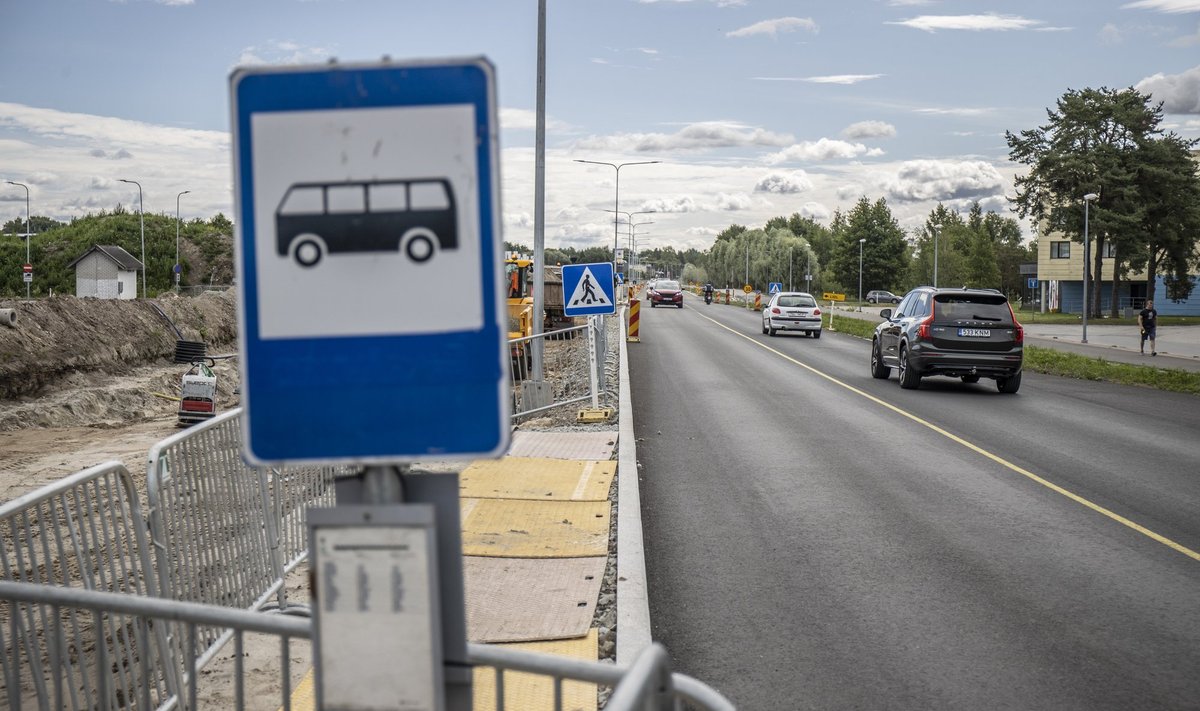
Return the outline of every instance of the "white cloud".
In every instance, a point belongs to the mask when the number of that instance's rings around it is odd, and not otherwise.
[[[1124,38],[1120,29],[1114,23],[1106,23],[1097,34],[1102,43],[1108,45],[1114,45],[1121,44]]]
[[[1122,9],[1145,9],[1172,14],[1178,14],[1194,12],[1200,12],[1200,0],[1141,0],[1123,5]]]
[[[1018,16],[989,13],[973,15],[925,15],[905,20],[885,23],[905,26],[929,32],[940,30],[991,31],[1025,30],[1036,28],[1042,21],[1028,19]]]
[[[920,108],[914,109],[915,113],[931,114],[936,115],[965,116],[977,116],[987,114],[996,110],[990,107],[980,108],[953,107],[945,108],[935,108]]]
[[[818,25],[810,18],[785,17],[763,21],[725,33],[729,37],[746,37],[758,35],[768,35],[775,37],[781,33],[793,32],[799,30],[806,30],[815,34],[818,30]]]
[[[754,187],[754,192],[759,192],[785,194],[793,194],[813,189],[813,184],[807,173],[802,170],[786,173],[772,173],[765,176],[758,181]]]
[[[812,76],[801,79],[803,81],[813,83],[827,83],[849,85],[883,77],[885,74],[848,74],[842,75]]]
[[[805,161],[810,162],[857,158],[864,155],[869,156],[883,155],[880,149],[869,149],[861,143],[853,143],[825,138],[812,142],[808,141],[792,145],[782,151],[767,155],[763,161],[769,165],[786,162]]]
[[[499,111],[499,119],[500,127],[505,130],[536,130],[536,111],[524,109],[502,108]],[[545,130],[568,131],[572,128],[566,123],[547,116]]]
[[[753,207],[753,201],[750,196],[744,193],[717,193],[715,201],[710,208],[720,211],[739,211],[748,210]]]
[[[896,136],[896,130],[894,126],[888,123],[881,121],[861,121],[850,125],[841,131],[843,136],[850,139],[881,138],[890,138]]]
[[[975,199],[1003,193],[1004,180],[994,166],[983,161],[917,160],[902,162],[895,173],[884,177],[880,186],[890,197],[899,201],[946,201],[958,199]]]
[[[641,202],[637,211],[655,212],[658,213],[688,213],[697,211],[699,209],[695,200],[690,196],[679,196],[671,198],[665,197]]]
[[[1155,100],[1163,102],[1163,112],[1175,114],[1200,114],[1200,65],[1182,73],[1174,75],[1155,74],[1138,82],[1135,87],[1138,91],[1151,94]]]
[[[333,49],[318,47],[306,47],[297,43],[289,41],[270,40],[265,45],[248,47],[242,50],[235,64],[239,66],[295,64],[307,64],[324,63],[336,55]]]
[[[1168,46],[1175,47],[1186,47],[1198,44],[1200,44],[1200,27],[1198,27],[1196,31],[1191,34],[1178,37],[1168,42]]]
[[[0,102],[0,149],[0,160],[9,179],[30,183],[34,213],[64,220],[121,204],[130,205],[130,190],[136,202],[137,187],[117,182],[118,177],[142,182],[147,211],[174,210],[174,193],[185,189],[193,191],[192,200],[184,202],[187,213],[209,216],[220,210],[228,213],[231,191],[230,142],[229,133],[159,126],[130,120],[59,111]]]
[[[590,136],[572,144],[576,149],[599,150],[632,151],[640,153],[664,153],[674,151],[700,151],[731,147],[754,146],[786,146],[794,139],[789,135],[770,132],[762,129],[721,122],[701,122],[686,126],[674,134],[652,133],[619,134],[607,136]]]
[[[804,217],[819,221],[827,220],[831,217],[832,211],[822,203],[809,201],[800,207],[799,213]]]

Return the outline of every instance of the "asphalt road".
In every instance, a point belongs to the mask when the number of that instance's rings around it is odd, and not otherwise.
[[[867,341],[827,331],[821,339],[761,335],[758,314],[690,299],[684,309],[642,309],[639,344],[629,344],[634,423],[638,444],[653,636],[668,647],[676,669],[709,683],[743,709],[856,708],[933,709],[1061,709],[1198,708],[1200,688],[1200,477],[1196,476],[1200,411],[1196,397],[1026,373],[1018,395],[1000,395],[990,380],[971,385],[946,379],[926,379],[915,392],[869,377]]]

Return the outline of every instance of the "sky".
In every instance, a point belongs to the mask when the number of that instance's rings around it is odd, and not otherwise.
[[[1134,87],[1163,103],[1165,130],[1200,139],[1200,0],[547,0],[545,242],[547,247],[612,247],[614,200],[633,217],[637,248],[707,249],[730,224],[760,228],[769,218],[799,213],[827,225],[836,211],[848,212],[860,198],[885,199],[902,228],[915,232],[938,202],[964,213],[973,202],[1010,217],[1013,178],[1026,169],[1010,162],[1004,135],[1045,124],[1048,110],[1068,89]],[[537,0],[0,0],[0,222],[25,217],[26,191],[3,180],[29,185],[31,212],[65,221],[121,206],[136,211],[140,181],[145,212],[207,219],[220,212],[233,219],[229,74],[240,66],[487,57],[496,67],[500,121],[501,207],[505,241],[534,245]],[[618,195],[613,167],[575,162],[661,162],[621,168]]]

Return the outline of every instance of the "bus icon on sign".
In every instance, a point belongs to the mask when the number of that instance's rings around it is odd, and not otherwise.
[[[277,208],[275,218],[278,255],[292,258],[303,267],[314,267],[326,254],[401,250],[413,263],[427,262],[439,250],[452,250],[458,247],[456,204],[449,180],[442,178],[423,178],[319,183],[296,183],[289,187]]]

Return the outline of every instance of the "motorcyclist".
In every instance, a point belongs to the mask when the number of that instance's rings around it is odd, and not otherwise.
[[[706,304],[710,304],[712,300],[714,290],[710,281],[704,285],[703,289],[704,295],[704,299]]]

